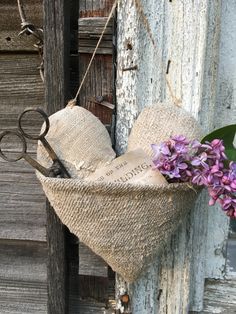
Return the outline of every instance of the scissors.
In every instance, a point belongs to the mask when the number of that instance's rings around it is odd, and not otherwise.
[[[50,127],[50,123],[47,115],[42,109],[38,108],[30,108],[23,111],[18,118],[18,130],[6,130],[0,134],[0,156],[5,160],[9,162],[15,162],[19,160],[24,159],[34,168],[47,177],[52,177],[71,178],[68,172],[48,142],[45,138],[48,132]],[[43,145],[53,162],[52,166],[50,168],[46,168],[40,164],[27,153],[27,143],[26,138],[33,140],[39,140]],[[45,129],[38,135],[33,135],[28,133],[24,131],[22,124],[22,118],[29,112],[36,112],[40,114],[43,118],[45,123]],[[18,156],[14,158],[10,158],[4,154],[1,147],[2,141],[4,137],[9,135],[13,135],[18,137],[21,141],[22,149]]]

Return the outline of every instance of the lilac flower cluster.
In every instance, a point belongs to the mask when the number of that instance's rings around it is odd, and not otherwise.
[[[189,141],[183,135],[171,137],[168,141],[162,142],[160,145],[152,144],[152,148],[154,153],[153,161],[154,165],[154,169],[157,169],[167,178],[168,182],[189,182],[201,186],[207,187],[210,197],[209,205],[214,205],[217,201],[226,213],[226,214],[232,218],[236,218],[236,163],[232,162],[228,163],[228,166],[225,166],[227,158],[225,154],[225,148],[222,140],[216,139],[211,142],[206,142],[203,144],[196,140]]]

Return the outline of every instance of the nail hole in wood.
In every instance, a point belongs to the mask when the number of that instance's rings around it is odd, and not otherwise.
[[[7,42],[11,41],[11,36],[10,38],[9,36],[5,38],[7,40],[5,41],[9,41]]]
[[[132,50],[133,49],[133,45],[128,41],[126,43],[126,50]]]

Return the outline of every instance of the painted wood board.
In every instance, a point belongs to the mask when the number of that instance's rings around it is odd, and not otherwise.
[[[205,289],[204,300],[204,311],[200,313],[211,313],[228,314],[232,314],[236,313],[236,293],[235,295],[236,287],[236,281],[234,280],[207,280]]]
[[[120,3],[118,10],[118,54],[117,77],[117,122],[116,135],[118,152],[123,153],[126,148],[128,136],[134,122],[142,108],[164,100],[173,102],[183,107],[199,120],[204,133],[213,129],[217,80],[217,68],[220,27],[220,1],[211,2],[201,1],[197,2],[161,1],[155,4],[149,1],[141,1],[144,14],[148,20],[150,29],[153,37],[150,39],[149,33],[142,18],[137,13],[134,3]],[[191,309],[197,311],[201,310],[204,290],[205,270],[205,254],[207,238],[207,231],[216,224],[221,224],[220,230],[225,230],[220,236],[222,243],[227,239],[227,219],[222,220],[221,213],[214,212],[214,220],[210,217],[208,226],[208,209],[206,196],[203,194],[195,208],[179,228],[178,232],[172,237],[163,254],[133,286],[129,291],[133,301],[130,309],[134,314],[167,313],[185,313]],[[220,251],[218,255],[219,263],[225,263],[224,253]],[[118,279],[117,290],[122,289],[125,283]],[[122,68],[136,66],[137,69],[124,72]],[[214,240],[207,249],[214,254]],[[169,84],[165,81],[165,74],[169,63],[167,79]],[[151,39],[155,41],[155,47],[153,47]],[[122,22],[126,19],[126,23]]]

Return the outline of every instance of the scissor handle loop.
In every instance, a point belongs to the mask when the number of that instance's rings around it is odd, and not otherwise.
[[[39,108],[30,108],[25,110],[19,115],[18,120],[18,127],[21,132],[26,138],[34,140],[39,140],[45,137],[49,130],[50,124],[47,114],[41,109]],[[40,134],[36,136],[29,134],[25,132],[22,126],[22,119],[25,114],[29,112],[37,112],[43,117],[45,124],[45,130]]]
[[[9,162],[15,162],[23,158],[26,153],[27,147],[26,141],[25,140],[23,136],[20,132],[13,130],[9,130],[2,132],[0,135],[0,144],[1,144],[3,138],[8,135],[12,135],[12,134],[17,136],[21,141],[22,145],[22,150],[16,158],[10,158],[8,157],[2,152],[1,145],[0,146],[0,156],[5,160]]]

